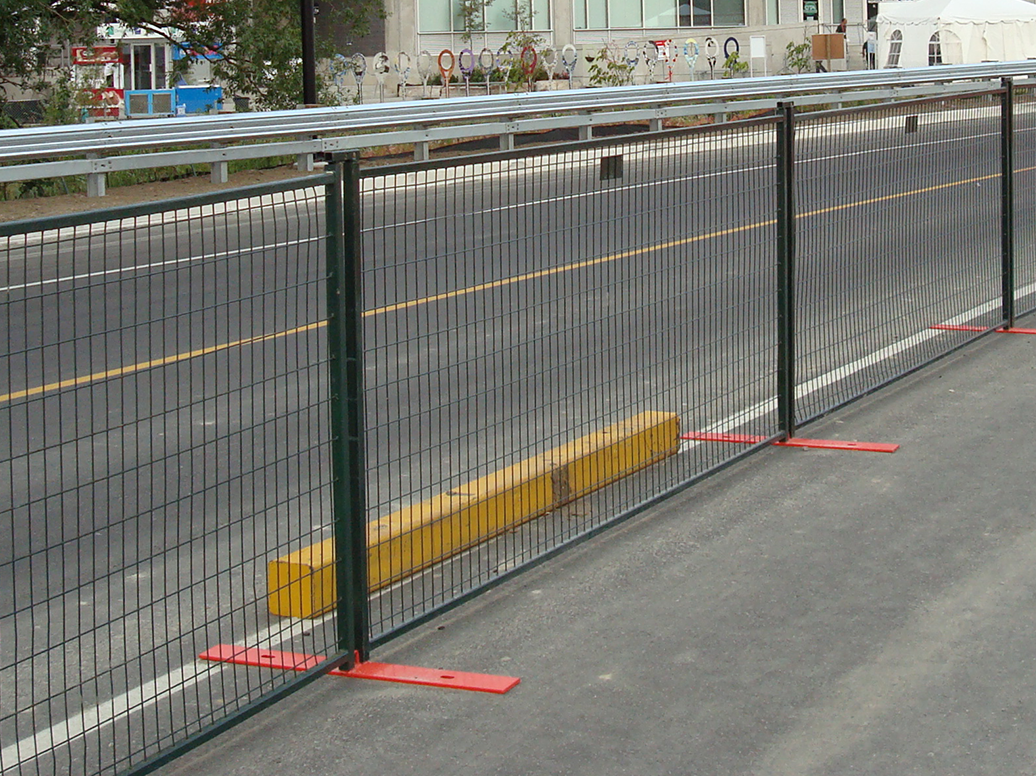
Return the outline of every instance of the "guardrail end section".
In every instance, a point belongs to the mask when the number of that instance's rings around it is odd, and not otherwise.
[[[368,525],[368,580],[371,591],[380,589],[634,473],[675,454],[679,448],[679,417],[672,413],[648,411],[462,485],[382,518]],[[331,610],[335,602],[334,542],[330,538],[270,561],[268,571],[268,598],[271,615],[312,619]]]

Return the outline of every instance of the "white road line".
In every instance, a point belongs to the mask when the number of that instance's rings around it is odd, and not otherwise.
[[[302,239],[242,248],[142,265],[135,265],[36,281],[4,287],[0,287],[0,292],[24,290],[80,280],[161,268],[196,262],[243,255],[322,241],[324,237],[312,237]]]
[[[196,661],[184,665],[140,686],[99,704],[0,750],[0,773],[6,772],[24,762],[81,738],[88,733],[115,723],[160,701],[230,668],[227,664]],[[319,626],[331,618],[329,614],[326,618],[302,623],[297,621],[272,625],[253,635],[247,642],[263,648],[274,648],[296,637],[299,631]]]
[[[192,663],[183,665],[153,680],[75,715],[44,730],[0,750],[0,773],[5,773],[26,761],[82,738],[89,732],[95,732],[158,703],[233,668],[225,663],[211,663],[198,660]],[[296,620],[279,622],[245,638],[244,646],[262,649],[274,649],[298,637],[302,632],[314,630],[332,620],[335,615],[329,614],[322,617],[304,621]],[[408,580],[402,580],[372,595],[372,601],[388,594],[407,584]],[[463,554],[475,553],[475,547]]]
[[[865,356],[849,364],[838,367],[799,386],[796,392],[797,400],[806,397],[863,370],[946,333],[939,330],[927,329]],[[729,433],[759,418],[775,411],[777,407],[776,397],[771,397],[715,423],[702,430],[707,433]],[[944,322],[943,325],[963,325],[981,315],[996,309],[1001,305],[1000,299],[996,299],[976,306]],[[681,453],[690,452],[703,442],[692,440],[684,440],[679,448]],[[1016,299],[1036,292],[1036,282],[1016,290]]]
[[[30,759],[83,737],[89,731],[94,731],[123,719],[228,668],[224,665],[195,663],[184,665],[139,687],[121,694],[108,701],[86,710],[30,737],[21,740],[0,750],[0,774],[23,762],[21,754]],[[796,395],[802,398],[942,334],[939,330],[927,329],[818,377],[800,386]],[[244,639],[245,645],[273,648],[293,639],[303,630],[310,630],[330,621],[332,614],[316,620],[272,625]],[[706,432],[729,432],[775,410],[776,398],[770,398],[707,427]],[[944,322],[948,325],[960,325],[997,308],[1001,302],[997,299],[976,306]],[[1016,290],[1016,296],[1025,296],[1036,292],[1036,282]],[[680,453],[694,449],[700,442],[688,440],[681,443]]]
[[[117,722],[133,713],[138,712],[227,669],[225,664],[204,664],[197,662],[182,666],[137,688],[126,692],[7,747],[0,751],[0,773],[5,772],[25,759],[30,759],[83,737],[87,733]],[[800,386],[796,395],[802,398],[942,334],[939,330],[927,329],[848,364],[837,368]],[[315,629],[331,620],[332,614],[315,620],[272,625],[244,639],[244,645],[272,649],[297,637],[300,631]],[[770,398],[707,427],[706,432],[730,432],[774,411],[776,407],[776,398]],[[1001,300],[990,300],[944,322],[948,325],[960,325],[997,308]],[[1024,296],[1036,292],[1036,282],[1016,290],[1016,296]],[[700,442],[688,440],[681,443],[680,453],[694,449]]]

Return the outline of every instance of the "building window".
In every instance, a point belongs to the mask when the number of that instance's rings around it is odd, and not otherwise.
[[[512,31],[521,26],[526,29],[546,31],[550,29],[550,0],[496,0],[481,7],[481,19],[475,19],[474,29],[483,29],[487,31]],[[421,0],[419,4],[419,29],[420,33],[451,32],[465,32],[465,24],[458,0]]]
[[[943,64],[942,51],[939,32],[935,32],[930,38],[928,48],[928,65],[931,66]]]
[[[902,52],[903,48],[903,34],[898,30],[892,30],[892,34],[889,37],[889,57],[885,64],[886,67],[899,67],[899,56]]]
[[[745,0],[574,0],[575,28],[580,29],[645,29],[681,27],[710,27],[745,26]]]
[[[890,36],[889,41],[890,41],[886,66],[888,68],[894,68],[899,67],[899,64],[903,40],[901,31],[897,30],[893,30]]]

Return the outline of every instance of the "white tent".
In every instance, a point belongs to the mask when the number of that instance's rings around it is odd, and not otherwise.
[[[988,61],[1013,61],[1036,58],[1036,5],[1025,0],[907,0],[899,2],[881,2],[877,19],[877,67],[922,67],[932,64],[964,64]]]

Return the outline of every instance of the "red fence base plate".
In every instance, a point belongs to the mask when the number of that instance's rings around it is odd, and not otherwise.
[[[689,432],[680,435],[681,439],[687,440],[721,442],[725,442],[739,444],[757,444],[765,441],[768,437],[755,435],[705,432]]]
[[[859,442],[853,441],[809,439],[794,437],[786,440],[775,442],[775,446],[854,451],[889,453],[893,453],[901,447],[897,444]]]
[[[930,327],[930,329],[952,331],[981,332],[988,331],[987,327],[967,325],[938,324]],[[998,333],[1008,333],[1019,334],[1036,335],[1036,329],[1028,328],[1017,328],[1019,327],[1009,328],[1004,327],[994,330]]]
[[[376,662],[364,662],[347,671],[339,669],[328,672],[332,676],[368,679],[498,694],[506,693],[520,683],[520,678],[465,672],[445,671]],[[313,668],[326,658],[299,653],[238,647],[233,645],[217,645],[199,655],[199,659],[233,664],[282,670],[304,671]]]
[[[988,327],[967,325],[937,324],[932,326],[929,328],[936,330],[974,332],[983,332],[988,330]]]
[[[869,452],[892,453],[899,449],[899,444],[881,443],[872,443],[852,441],[807,439],[795,437],[787,440],[773,442],[775,446],[841,450]],[[762,443],[768,438],[764,436],[705,432],[689,432],[681,434],[680,438],[686,440],[754,444]]]

